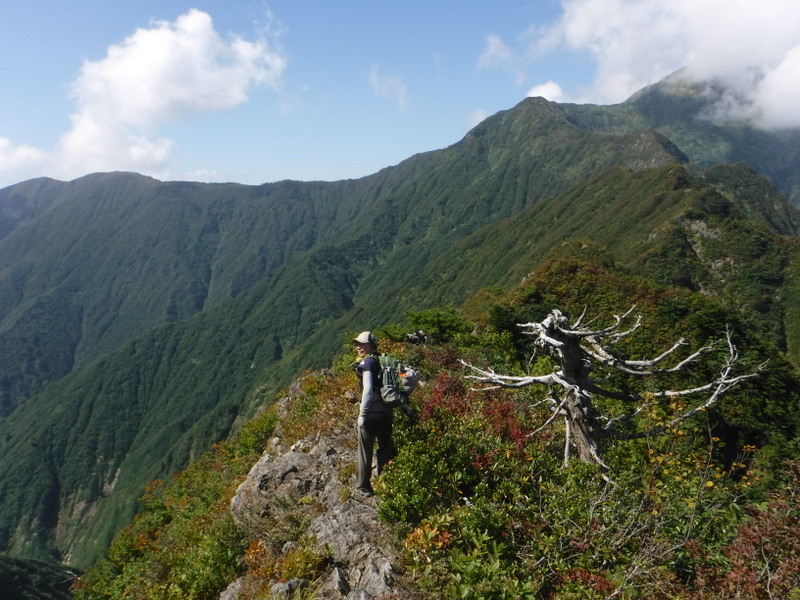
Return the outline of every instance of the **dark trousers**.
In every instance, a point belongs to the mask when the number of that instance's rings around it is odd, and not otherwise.
[[[381,473],[384,467],[393,456],[392,435],[392,415],[391,411],[369,413],[365,416],[363,426],[358,429],[358,441],[357,488],[371,489],[371,478],[373,451],[377,439],[377,474]]]

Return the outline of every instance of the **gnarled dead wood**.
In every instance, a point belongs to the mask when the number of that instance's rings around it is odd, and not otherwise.
[[[610,437],[631,438],[615,429],[616,424],[635,418],[662,398],[703,396],[666,424],[637,434],[637,437],[656,435],[676,426],[686,419],[713,406],[728,390],[742,381],[756,376],[764,369],[764,363],[751,373],[735,375],[734,370],[740,359],[728,329],[725,339],[729,355],[714,380],[691,388],[644,394],[640,393],[628,394],[604,389],[589,376],[595,364],[633,376],[655,376],[679,372],[713,350],[717,344],[705,346],[670,364],[670,360],[677,357],[676,352],[688,343],[681,337],[671,347],[652,359],[631,360],[618,357],[612,350],[612,346],[638,329],[643,321],[641,315],[633,316],[635,305],[623,314],[613,316],[613,323],[607,327],[594,329],[582,324],[586,314],[585,310],[573,325],[560,310],[552,310],[542,322],[518,324],[527,335],[535,336],[535,345],[554,358],[559,367],[547,375],[519,376],[500,374],[489,368],[483,369],[462,361],[474,374],[466,377],[486,385],[478,389],[520,388],[532,385],[545,385],[551,390],[550,403],[552,414],[537,431],[552,424],[558,417],[564,416],[568,433],[564,457],[569,455],[570,437],[577,448],[580,459],[607,468],[602,458],[602,440]],[[627,401],[631,408],[626,413],[612,417],[600,414],[592,402],[595,395]],[[625,323],[632,318],[634,323],[626,327]]]

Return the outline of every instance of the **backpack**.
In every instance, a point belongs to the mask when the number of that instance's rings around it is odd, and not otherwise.
[[[387,406],[394,408],[407,404],[409,394],[413,392],[418,382],[418,373],[412,368],[387,354],[381,354],[379,358],[381,370],[381,387],[380,394],[383,401]]]

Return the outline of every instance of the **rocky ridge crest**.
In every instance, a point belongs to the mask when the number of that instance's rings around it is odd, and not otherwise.
[[[244,527],[252,541],[250,550],[271,548],[283,558],[305,546],[312,546],[324,555],[314,578],[294,577],[288,580],[259,577],[251,572],[233,582],[220,596],[220,600],[246,600],[267,592],[274,598],[291,598],[295,597],[345,600],[400,599],[407,597],[397,585],[396,570],[397,555],[386,526],[378,520],[378,497],[360,497],[355,488],[355,471],[356,457],[355,406],[351,412],[354,418],[344,420],[329,432],[319,432],[294,441],[286,439],[281,423],[287,416],[292,399],[303,393],[296,382],[277,403],[279,417],[275,432],[262,456],[239,487],[231,503],[231,510],[236,521]],[[350,404],[356,402],[352,391],[345,393]]]

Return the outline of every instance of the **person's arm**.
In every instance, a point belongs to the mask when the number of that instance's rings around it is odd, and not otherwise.
[[[363,424],[363,420],[367,413],[373,393],[374,378],[370,369],[364,369],[362,372],[362,395],[361,399],[358,423],[359,427]]]

